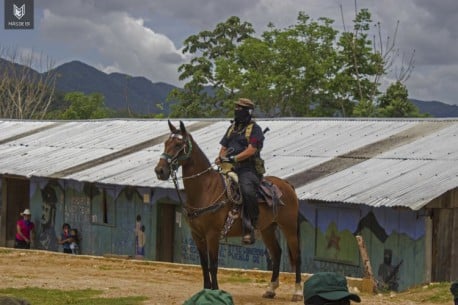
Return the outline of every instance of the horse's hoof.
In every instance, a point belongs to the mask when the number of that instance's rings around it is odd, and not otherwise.
[[[263,296],[261,297],[265,298],[272,299],[274,298],[276,294],[275,292],[267,291],[263,294]]]
[[[299,295],[295,294],[292,296],[292,300],[290,301],[295,302],[302,301],[303,299],[303,295]]]

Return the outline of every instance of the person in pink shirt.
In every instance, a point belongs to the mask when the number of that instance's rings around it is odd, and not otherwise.
[[[26,249],[30,249],[31,242],[34,237],[34,232],[35,226],[31,219],[31,213],[29,209],[25,209],[20,215],[23,216],[23,219],[18,220],[16,225],[17,231],[15,239],[15,248]]]

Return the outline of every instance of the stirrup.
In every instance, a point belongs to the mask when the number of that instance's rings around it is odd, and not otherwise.
[[[250,233],[243,235],[242,239],[242,243],[246,245],[251,245],[255,243],[255,236],[253,231],[252,233]]]

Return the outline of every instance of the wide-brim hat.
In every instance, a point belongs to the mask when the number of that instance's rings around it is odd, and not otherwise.
[[[240,98],[236,101],[234,101],[234,104],[239,106],[242,107],[248,108],[250,109],[254,109],[255,105],[254,104],[250,99],[244,98]]]
[[[31,215],[31,213],[29,209],[25,209],[22,213],[20,213],[21,216],[26,215]]]
[[[342,275],[334,272],[320,272],[315,274],[307,280],[304,284],[304,299],[307,300],[314,296],[318,296],[324,299],[333,301],[348,298],[356,302],[360,302],[361,300],[359,296],[348,291],[347,282],[346,278]]]

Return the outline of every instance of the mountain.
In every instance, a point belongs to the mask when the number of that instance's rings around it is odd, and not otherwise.
[[[458,117],[458,105],[451,105],[447,104],[437,101],[425,101],[410,99],[411,102],[419,109],[421,113],[427,113],[434,117],[440,118],[449,117]]]
[[[79,61],[72,61],[56,67],[53,71],[57,72],[56,89],[64,93],[74,91],[80,91],[86,94],[96,93],[101,93],[105,98],[105,104],[110,108],[116,110],[125,110],[130,109],[131,112],[138,114],[156,114],[160,113],[169,114],[171,103],[167,103],[166,99],[171,90],[178,88],[172,85],[161,82],[154,83],[144,77],[136,77],[120,73],[115,73],[107,74],[89,65]],[[419,108],[420,112],[429,114],[433,117],[458,117],[458,106],[446,104],[438,101],[424,101],[411,99],[412,103]],[[0,57],[0,75],[4,74],[6,69],[10,69],[14,68],[15,73],[26,73],[28,78],[35,80],[42,76],[46,76],[47,72],[42,75],[38,72],[28,67],[12,63]],[[207,88],[205,89],[211,91],[211,89]]]
[[[0,74],[3,78],[5,76],[3,75],[14,76],[14,75],[18,76],[20,75],[26,77],[24,78],[30,81],[36,81],[40,79],[40,73],[33,69],[27,66],[15,63],[13,63],[0,57]]]
[[[163,83],[154,83],[144,77],[135,77],[119,73],[115,73],[107,74],[93,67],[79,61],[71,61],[55,68],[53,72],[57,72],[56,89],[61,92],[80,91],[86,94],[98,92],[105,96],[105,102],[106,106],[112,109],[119,110],[129,109],[133,112],[139,114],[147,114],[154,113],[169,112],[169,104],[165,102],[166,98],[170,91],[176,87],[172,85]],[[164,109],[162,110],[156,105],[160,104]]]

